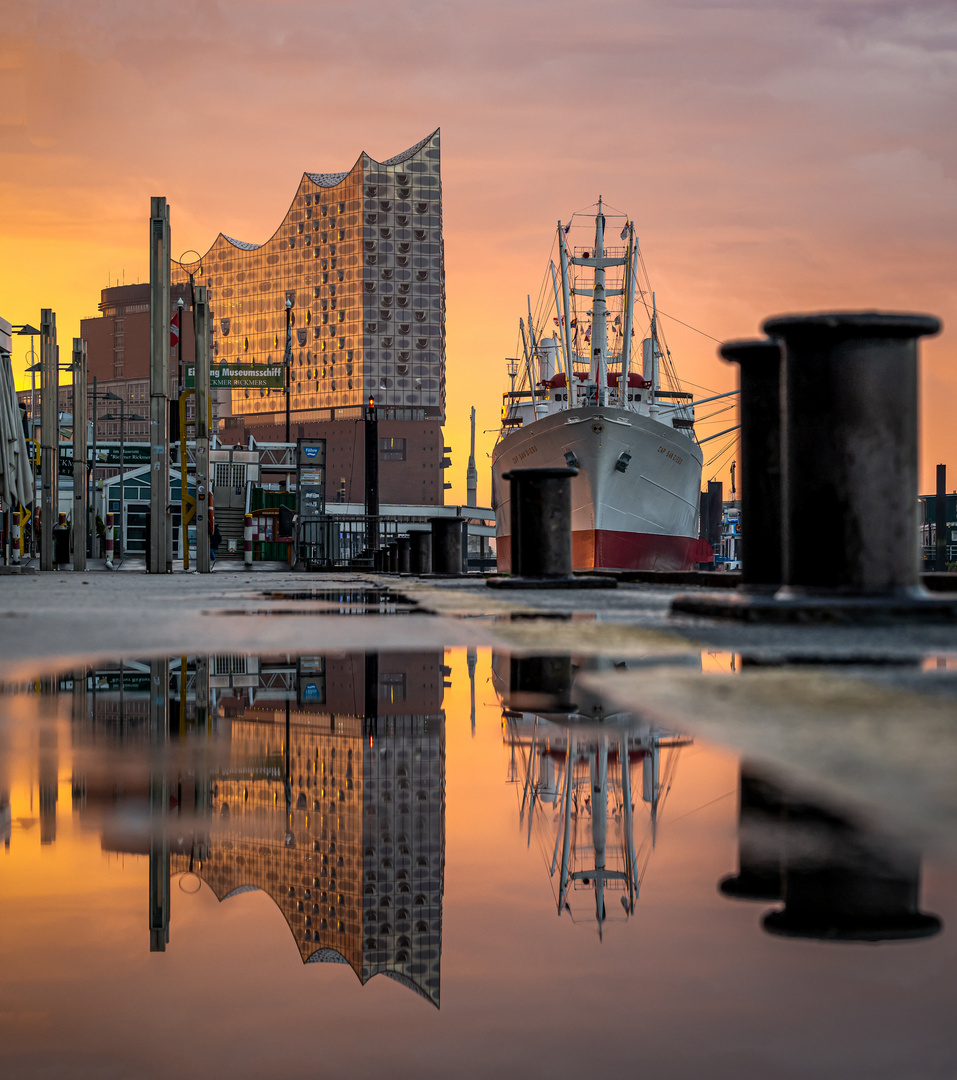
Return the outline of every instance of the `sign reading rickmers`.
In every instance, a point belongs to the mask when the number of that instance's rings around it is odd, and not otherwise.
[[[267,365],[215,364],[210,366],[210,385],[211,389],[230,388],[247,388],[282,389],[285,385],[284,368],[282,364]],[[195,388],[195,364],[186,364],[185,387]]]

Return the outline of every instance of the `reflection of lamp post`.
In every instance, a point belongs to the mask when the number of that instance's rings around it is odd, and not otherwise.
[[[120,412],[118,417],[111,413],[105,414],[101,419],[108,420],[120,420],[120,475],[119,479],[120,495],[120,536],[119,553],[121,559],[126,555],[125,541],[126,537],[125,520],[125,484],[124,479],[125,435],[125,402],[123,398],[111,392],[107,392],[102,396],[106,399],[119,402]],[[130,419],[141,421],[146,418],[136,413],[130,414]]]

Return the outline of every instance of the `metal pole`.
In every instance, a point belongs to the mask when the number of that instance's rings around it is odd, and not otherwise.
[[[153,758],[149,784],[150,828],[149,857],[149,927],[151,952],[164,952],[169,941],[170,903],[169,783],[165,750],[169,740],[168,715],[168,661],[164,658],[150,662],[150,702],[149,706],[150,742]]]
[[[73,463],[74,475],[73,482],[74,502],[73,525],[73,570],[86,571],[88,517],[87,506],[87,344],[83,338],[73,338],[73,440],[74,448]]]
[[[169,319],[170,267],[170,235],[169,210],[165,197],[152,197],[150,231],[150,517],[148,570],[153,573],[165,573],[167,569],[167,526],[169,490],[168,410],[170,343]]]
[[[37,518],[40,505],[37,490],[37,474],[40,463],[36,445],[37,409],[36,398],[36,368],[37,359],[33,336],[30,337],[31,345],[30,349],[31,359],[31,409],[30,432],[33,457],[32,480],[33,503],[31,511],[31,557],[36,558],[38,552],[37,545]]]
[[[365,424],[365,511],[367,518],[367,530],[366,547],[373,552],[379,549],[378,527],[379,501],[378,436],[377,412],[373,398],[370,395]]]
[[[292,358],[291,335],[291,316],[292,302],[287,297],[286,304],[286,335],[285,364],[285,443],[290,443],[290,383]]]
[[[97,444],[97,376],[93,377],[92,408],[92,461],[89,480],[90,486],[89,502],[90,514],[90,551],[91,557],[95,557],[96,550],[95,545],[96,530],[95,526],[96,508],[96,480]]]
[[[125,403],[121,398],[120,403],[120,470],[119,477],[120,497],[119,546],[119,557],[121,561],[126,555],[125,541],[125,482],[124,478],[125,460]]]
[[[58,511],[58,457],[57,434],[58,388],[59,374],[56,353],[56,317],[52,309],[42,309],[41,314],[41,532],[40,570],[55,570],[53,543],[54,516]]]
[[[940,572],[947,571],[947,520],[946,505],[947,501],[946,480],[946,464],[938,464],[936,471],[936,490],[935,511],[936,533],[936,552],[935,569]]]
[[[206,286],[196,286],[194,291],[193,318],[195,349],[195,477],[197,502],[196,531],[197,570],[201,573],[210,573],[209,497],[212,491],[211,479],[209,475],[209,419],[210,385],[207,291]],[[186,478],[181,476],[181,484],[185,485]]]

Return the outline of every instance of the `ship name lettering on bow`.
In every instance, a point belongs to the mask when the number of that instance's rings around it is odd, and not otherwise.
[[[658,446],[658,454],[664,454],[669,459],[680,465],[683,461],[683,457],[661,445]]]

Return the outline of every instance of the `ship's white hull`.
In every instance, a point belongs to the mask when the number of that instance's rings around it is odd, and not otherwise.
[[[631,410],[612,406],[586,406],[556,412],[522,427],[500,440],[492,455],[492,502],[496,515],[497,556],[500,573],[511,569],[510,484],[501,478],[513,468],[566,467],[569,451],[577,461],[578,475],[572,479],[572,533],[574,569],[645,570],[692,570],[700,554],[698,520],[702,457],[700,449],[685,433]],[[621,460],[625,471],[616,467]]]

